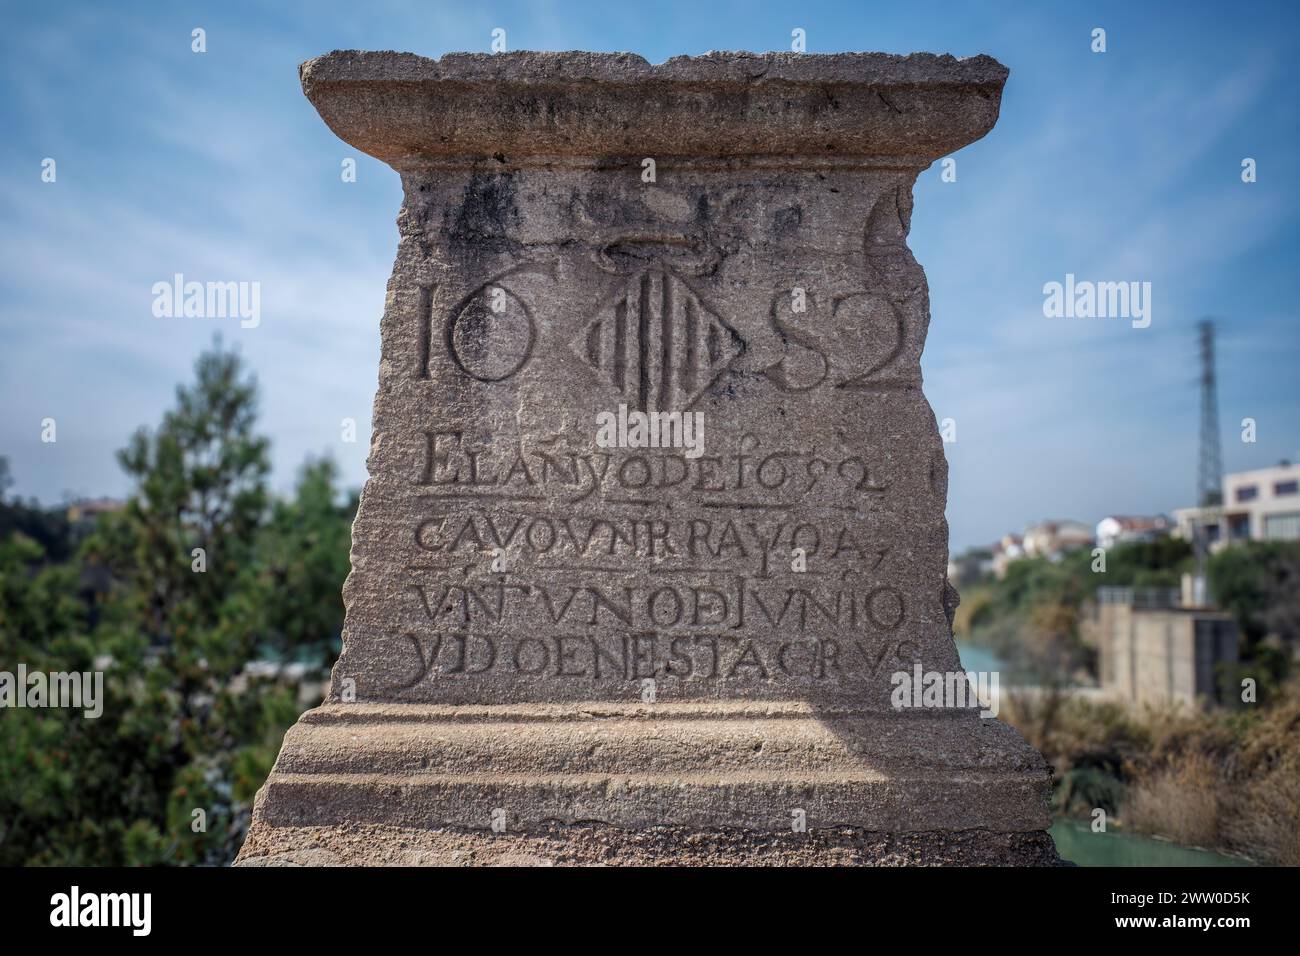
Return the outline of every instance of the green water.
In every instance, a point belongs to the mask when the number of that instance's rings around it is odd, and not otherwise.
[[[1082,866],[1137,867],[1159,866],[1176,867],[1240,867],[1255,865],[1247,861],[1205,850],[1190,848],[1140,835],[1113,831],[1093,833],[1087,823],[1071,820],[1057,820],[1050,830],[1061,857]]]
[[[996,671],[1000,672],[1005,670],[1005,665],[998,657],[989,650],[979,646],[958,642],[957,646],[961,663],[964,669],[968,671],[990,673]]]

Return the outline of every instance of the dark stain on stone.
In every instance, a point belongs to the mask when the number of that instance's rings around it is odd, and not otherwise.
[[[487,173],[475,172],[464,190],[461,203],[446,233],[451,245],[465,256],[474,257],[484,251],[496,252],[518,244],[509,238],[509,233],[518,227],[520,218],[516,198],[516,185],[513,172]]]
[[[779,237],[786,237],[798,230],[802,220],[802,208],[797,204],[777,211],[774,218],[774,232]]]
[[[607,229],[647,229],[654,223],[654,216],[642,203],[637,190],[611,189],[598,185],[581,193],[575,190],[569,206],[572,221],[583,226],[592,225]],[[628,175],[633,175],[629,168]]]

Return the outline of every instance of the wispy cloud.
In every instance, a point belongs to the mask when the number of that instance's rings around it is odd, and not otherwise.
[[[1225,315],[1221,376],[1225,426],[1245,408],[1269,423],[1258,446],[1226,448],[1229,466],[1260,465],[1300,447],[1294,371],[1300,336],[1285,265],[1296,257],[1299,191],[1285,171],[1300,139],[1293,112],[1277,106],[1288,66],[1300,51],[1294,10],[1265,4],[1224,33],[1216,15],[1192,5],[1177,19],[1119,2],[1088,11],[1111,30],[1111,53],[1088,54],[1084,18],[1065,7],[1032,3],[975,7],[938,17],[912,6],[657,3],[647,7],[561,4],[300,3],[272,8],[238,2],[209,9],[71,4],[56,18],[20,10],[0,44],[0,66],[12,115],[0,144],[0,289],[0,454],[10,455],[21,493],[122,491],[112,454],[137,424],[154,422],[216,328],[243,351],[263,387],[263,426],[275,439],[276,480],[284,486],[306,453],[332,450],[352,483],[361,482],[378,360],[378,321],[396,240],[397,176],[333,138],[297,89],[296,63],[333,48],[410,49],[433,56],[452,49],[486,49],[492,27],[505,27],[512,48],[634,50],[653,60],[711,49],[784,49],[793,25],[807,28],[812,49],[928,48],[995,54],[1013,68],[997,129],[958,155],[959,182],[941,185],[932,169],[919,181],[912,243],[931,280],[934,319],[925,358],[926,388],[938,415],[958,418],[948,510],[956,547],[988,540],[1050,513],[1094,520],[1106,511],[1168,510],[1188,500],[1196,432],[1192,324],[1205,310]],[[1070,271],[1083,278],[1152,281],[1157,313],[1152,329],[1135,331],[1122,322],[1049,320],[1042,316],[1042,285]],[[260,328],[151,316],[151,285],[180,272],[192,279],[260,281],[263,317]],[[39,444],[39,420],[49,414],[61,420],[58,447]],[[1258,155],[1261,182],[1242,185],[1237,166],[1243,155]],[[338,163],[350,155],[359,161],[359,182],[341,184]],[[44,155],[59,161],[58,185],[38,182]],[[209,53],[189,52],[192,27],[208,29]],[[338,441],[343,416],[359,424],[355,446]]]

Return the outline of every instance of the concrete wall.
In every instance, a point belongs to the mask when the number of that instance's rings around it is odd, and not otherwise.
[[[1179,703],[1197,707],[1217,704],[1216,664],[1237,660],[1237,629],[1232,617],[1226,613],[1192,609],[1139,609],[1123,603],[1101,604],[1098,615],[1100,677],[1103,687],[1116,697],[1136,705]]]

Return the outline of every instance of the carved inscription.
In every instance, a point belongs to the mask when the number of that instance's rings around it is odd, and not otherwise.
[[[511,510],[489,511],[462,508],[435,514],[418,522],[412,531],[417,547],[430,554],[473,557],[499,549],[560,558],[625,558],[627,571],[651,571],[680,564],[700,570],[749,570],[766,577],[797,548],[808,558],[824,559],[827,570],[834,573],[877,571],[888,553],[889,546],[873,541],[854,523],[836,520],[817,520],[802,516],[773,517],[728,515],[724,510],[708,517],[637,518],[618,515],[580,515],[548,511],[525,513]],[[655,560],[654,566],[643,564],[641,559]]]
[[[604,681],[626,681],[650,677],[683,680],[791,680],[828,682],[877,677],[882,667],[910,659],[918,650],[904,629],[908,615],[905,596],[885,583],[859,589],[815,588],[785,584],[760,584],[739,576],[727,583],[561,584],[509,579],[477,582],[425,581],[411,585],[431,630],[403,635],[418,663],[403,689],[427,680],[499,673]]]
[[[822,488],[833,489],[839,501],[852,510],[878,507],[889,489],[880,468],[857,455],[824,455],[797,448],[766,449],[755,435],[743,436],[738,453],[723,455],[703,455],[696,458],[665,451],[643,454],[616,454],[592,451],[550,450],[539,446],[508,451],[469,445],[459,430],[439,430],[423,432],[423,459],[416,483],[434,489],[472,491],[487,500],[492,490],[516,494],[518,500],[543,500],[543,492],[562,495],[570,503],[582,502],[598,492],[610,503],[627,503],[618,493],[681,490],[735,495],[718,499],[717,506],[738,508],[779,506],[773,499],[783,493],[800,497]],[[640,497],[633,504],[656,503]]]
[[[446,332],[447,347],[458,368],[466,374],[485,383],[500,382],[516,374],[527,362],[533,349],[535,329],[531,311],[524,301],[501,281],[488,282],[470,295],[454,310]]]
[[[409,531],[418,557],[407,567],[410,598],[425,626],[388,636],[409,646],[413,667],[398,691],[441,680],[496,675],[603,682],[655,679],[686,682],[836,683],[875,679],[886,664],[905,662],[917,653],[904,589],[890,580],[890,548],[868,519],[880,510],[890,488],[883,471],[857,455],[766,445],[752,433],[738,437],[731,452],[692,459],[665,449],[647,452],[572,450],[555,438],[521,445],[469,440],[460,430],[428,430],[420,434],[423,456],[416,483],[419,514]],[[809,493],[825,489],[827,504],[809,504]],[[494,574],[489,561],[510,556]],[[592,346],[606,344],[602,326]]]
[[[408,679],[388,689],[405,690],[428,681],[498,674],[590,681],[632,681],[650,678],[691,682],[723,680],[741,682],[785,680],[814,683],[878,678],[900,664],[910,663],[919,651],[918,645],[907,639],[854,638],[846,640],[822,638],[766,639],[723,633],[677,635],[646,631],[609,634],[562,633],[547,635],[502,635],[449,631],[426,635],[404,635],[414,663]]]
[[[741,629],[753,624],[802,632],[821,628],[893,632],[907,620],[906,601],[899,590],[885,583],[857,589],[821,588],[768,583],[760,585],[738,578],[722,585],[683,585],[667,583],[594,585],[589,583],[570,585],[493,581],[472,584],[442,581],[413,584],[425,615],[433,625],[510,625],[540,618],[552,625],[609,625],[614,627],[715,628]]]

